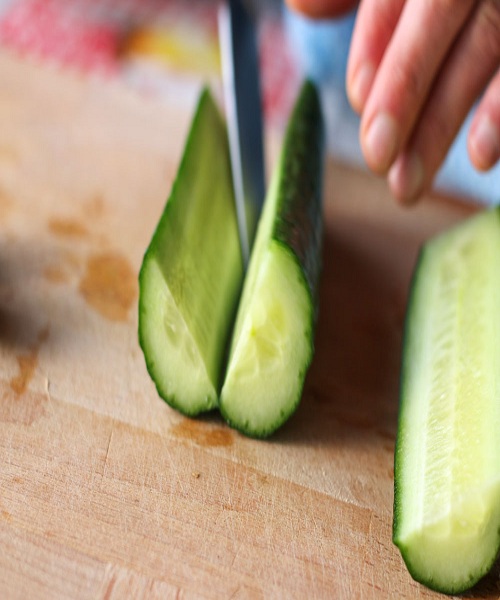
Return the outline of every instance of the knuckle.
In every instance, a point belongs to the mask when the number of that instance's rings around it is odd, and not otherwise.
[[[424,90],[424,82],[421,70],[417,69],[413,63],[409,61],[401,61],[394,64],[392,69],[391,78],[393,82],[394,89],[401,90],[402,94],[407,97],[413,98],[421,96]]]
[[[455,132],[453,128],[443,114],[436,114],[432,115],[427,115],[424,121],[419,125],[419,129],[414,141],[414,145],[424,164],[426,175],[431,179],[445,159],[448,151],[453,141]]]
[[[457,10],[462,13],[470,8],[471,4],[471,0],[460,0],[460,3],[455,0],[428,0],[428,14],[432,16],[433,19],[450,19],[450,15],[456,15]]]
[[[481,33],[481,44],[484,52],[498,61],[500,58],[500,0],[483,0],[478,10],[478,20]]]
[[[450,145],[456,133],[456,129],[454,121],[450,120],[441,110],[436,110],[438,111],[426,113],[425,126],[423,129],[428,139],[431,140],[435,151],[441,148],[445,148]],[[440,159],[444,157],[441,152],[438,152]]]
[[[430,0],[432,7],[438,10],[443,11],[448,11],[453,8],[456,8],[456,0]]]

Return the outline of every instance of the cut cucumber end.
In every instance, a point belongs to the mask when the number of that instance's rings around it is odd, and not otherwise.
[[[406,565],[413,578],[428,587],[447,594],[455,594],[463,592],[475,585],[489,571],[497,556],[500,544],[500,484],[498,483],[487,490],[478,490],[473,497],[454,504],[452,511],[434,522],[414,530],[394,531],[394,542],[399,548]]]
[[[159,395],[170,405],[186,415],[194,416],[217,407],[217,393],[211,380],[207,373],[204,361],[167,285],[158,263],[153,259],[145,259],[140,276],[141,298],[146,298],[148,302],[140,302],[139,311],[139,340],[145,356],[148,371],[156,385]]]
[[[177,175],[169,198],[144,258],[139,283],[139,335],[147,366],[159,393],[167,402],[182,412],[192,416],[216,407],[223,372],[227,345],[242,283],[243,271],[232,185],[227,134],[224,122],[210,93],[206,88],[200,96]]]
[[[499,208],[483,212],[429,241],[422,250],[413,279],[406,321],[398,430],[395,457],[394,542],[398,545],[413,577],[431,588],[448,593],[463,591],[475,584],[491,567],[499,549],[500,507],[500,376],[500,271],[497,266],[500,255],[500,215]]]
[[[306,80],[300,91],[288,125],[278,165],[274,172],[259,223],[233,333],[227,371],[219,402],[221,413],[231,426],[252,437],[268,437],[284,424],[299,405],[307,370],[313,355],[314,327],[317,308],[322,232],[322,201],[323,123],[318,94],[314,85]]]
[[[316,313],[322,227],[321,192],[323,145],[323,124],[317,91],[312,83],[306,82],[302,87],[290,120],[281,154],[258,226],[248,272],[244,278],[232,185],[226,127],[210,93],[206,89],[201,95],[172,192],[144,258],[140,278],[139,335],[148,368],[161,397],[180,411],[193,416],[219,405],[229,424],[250,436],[266,437],[284,423],[299,403],[307,368],[312,356],[314,318]],[[227,372],[225,368],[229,343],[231,348]]]
[[[219,405],[222,414],[231,426],[252,437],[266,437],[282,425],[296,409],[299,404],[306,372],[312,356],[312,340],[313,318],[310,295],[301,269],[293,253],[281,243],[271,239],[268,248],[260,255],[259,270],[250,293],[245,299],[245,308],[242,319],[238,324],[238,334],[232,351]]]

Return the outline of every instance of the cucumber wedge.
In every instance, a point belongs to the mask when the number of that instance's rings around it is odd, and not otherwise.
[[[500,546],[500,211],[496,208],[482,212],[430,241],[423,247],[414,276],[407,315],[403,359],[400,411],[395,456],[395,487],[393,537],[413,578],[433,589],[450,594],[459,593],[471,587],[491,568]]]
[[[301,90],[288,126],[279,162],[268,192],[259,224],[241,299],[231,346],[228,367],[219,403],[220,411],[229,424],[249,436],[262,437],[270,435],[288,419],[299,403],[307,370],[313,354],[314,328],[316,316],[322,228],[321,181],[322,170],[323,126],[319,101],[314,85],[306,81]]]
[[[184,414],[195,415],[217,407],[226,349],[242,284],[243,272],[232,186],[226,128],[221,116],[209,92],[206,88],[200,97],[175,183],[151,242],[145,254],[139,278],[139,340],[145,356],[147,367],[161,397]]]

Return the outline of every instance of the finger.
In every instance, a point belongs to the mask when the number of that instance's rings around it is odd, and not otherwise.
[[[405,2],[405,0],[365,0],[360,4],[352,37],[348,61],[346,82],[348,96],[353,109],[359,113],[363,111],[364,106],[383,56],[395,29]]]
[[[496,162],[500,159],[500,68],[490,84],[477,110],[470,129],[468,141],[468,149],[470,158],[475,167],[481,170],[486,170],[494,166]]]
[[[485,1],[478,4],[470,20],[459,36],[434,84],[431,94],[408,146],[394,164],[389,173],[389,184],[395,196],[403,203],[411,203],[429,187],[446,154],[472,106],[498,68],[500,60],[500,6],[494,2]],[[486,145],[481,145],[474,136],[482,137],[483,117],[493,123],[493,146],[497,145],[496,150],[482,152],[488,155],[485,163],[494,162],[498,156],[498,134],[500,127],[500,74],[491,82],[473,126],[470,149],[479,156]]]
[[[366,161],[372,170],[381,174],[386,173],[399,152],[404,147],[422,108],[434,79],[443,62],[448,51],[474,5],[474,0],[462,0],[458,2],[450,0],[408,0],[405,4],[398,24],[385,53],[368,97],[363,113],[361,125],[361,144]]]
[[[316,19],[322,18],[337,17],[351,10],[358,2],[358,0],[287,0],[287,4],[291,9]]]

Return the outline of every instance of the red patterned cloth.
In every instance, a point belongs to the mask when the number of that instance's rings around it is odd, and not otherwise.
[[[21,54],[88,74],[97,74],[105,78],[120,78],[144,93],[160,95],[183,86],[191,89],[203,80],[217,80],[219,75],[216,3],[205,0],[192,0],[188,3],[178,0],[11,0],[0,4],[0,44]],[[259,25],[259,33],[265,118],[272,123],[281,123],[286,118],[298,86],[299,73],[291,55],[281,19],[273,12],[263,17]]]

